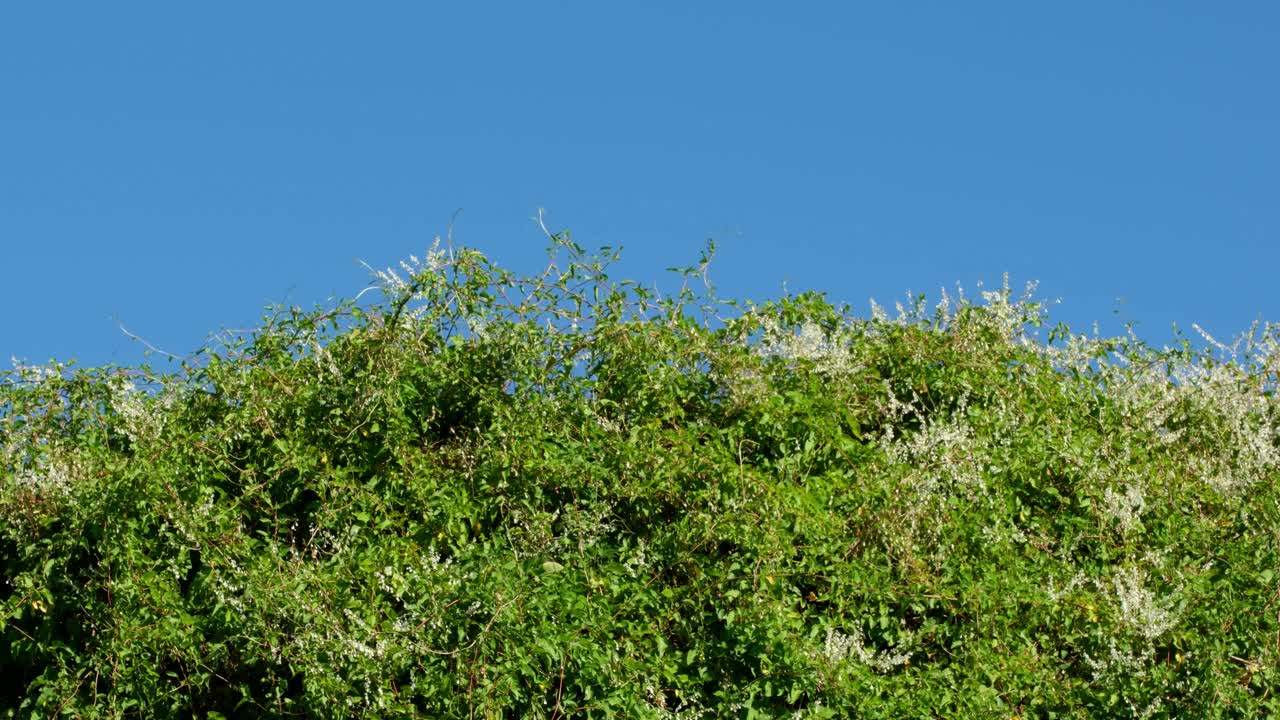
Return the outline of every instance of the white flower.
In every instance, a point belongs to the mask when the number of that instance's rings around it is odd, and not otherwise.
[[[1104,512],[1106,516],[1115,522],[1122,535],[1126,534],[1140,525],[1140,517],[1145,508],[1145,500],[1142,487],[1137,483],[1128,486],[1123,493],[1117,492],[1110,488],[1105,491],[1104,498]]]
[[[73,480],[72,475],[67,465],[57,461],[51,461],[42,457],[38,460],[36,468],[19,471],[15,478],[17,485],[26,489],[42,495],[46,494],[65,495],[71,491]]]
[[[895,648],[891,650],[874,651],[865,647],[861,632],[857,630],[852,634],[847,635],[829,627],[821,654],[828,664],[836,666],[851,658],[882,673],[888,672],[894,668],[907,663],[912,655],[905,641]]]
[[[1172,628],[1176,622],[1176,616],[1158,600],[1153,592],[1143,587],[1144,574],[1136,568],[1128,568],[1120,570],[1113,579],[1114,588],[1119,605],[1122,620],[1140,635],[1148,640],[1153,640]]]
[[[814,321],[805,321],[795,332],[782,328],[773,317],[763,317],[762,322],[763,336],[761,344],[757,348],[757,353],[763,357],[774,357],[787,361],[802,360],[812,362],[819,371],[836,377],[847,376],[856,372],[860,367],[851,344],[837,333],[829,335]]]
[[[111,392],[110,401],[112,408],[121,418],[124,432],[134,444],[155,438],[163,428],[168,409],[174,402],[172,395],[164,394],[150,398],[135,385],[133,380],[123,375],[114,375],[107,382]]]
[[[23,382],[39,385],[49,379],[62,375],[65,369],[64,365],[60,363],[54,363],[48,366],[30,365],[24,363],[15,356],[10,356],[15,371]]]

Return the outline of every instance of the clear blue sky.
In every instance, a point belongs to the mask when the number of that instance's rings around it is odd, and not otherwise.
[[[0,11],[0,360],[76,358],[87,364],[138,362],[143,348],[122,336],[116,320],[164,349],[184,355],[219,327],[250,326],[271,302],[310,304],[359,291],[369,280],[358,259],[379,267],[424,250],[460,207],[455,238],[517,269],[536,269],[545,242],[530,219],[540,207],[584,245],[624,245],[623,275],[656,281],[666,266],[691,263],[708,237],[722,245],[713,276],[724,294],[759,299],[789,290],[818,289],[858,307],[958,283],[1040,280],[1042,296],[1063,299],[1053,314],[1079,328],[1133,319],[1144,338],[1165,343],[1172,321],[1230,336],[1258,318],[1280,320],[1280,41],[1280,5],[1268,2],[944,3],[475,3],[418,1],[365,3],[8,3]]]

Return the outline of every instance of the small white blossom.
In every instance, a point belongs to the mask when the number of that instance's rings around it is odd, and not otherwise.
[[[425,280],[438,275],[454,260],[448,251],[440,249],[441,239],[437,237],[423,259],[413,255],[399,263],[399,269],[405,274],[405,278],[394,268],[389,267],[383,270],[375,270],[365,265],[373,274],[384,293],[394,297],[398,297],[412,290],[414,299],[423,299],[422,288]],[[420,317],[423,308],[419,308],[404,314],[402,318],[408,321]]]
[[[1136,568],[1131,567],[1119,571],[1114,578],[1113,582],[1122,620],[1146,640],[1153,640],[1171,629],[1176,624],[1176,616],[1162,602],[1158,601],[1154,593],[1143,586],[1145,579],[1144,574]]]
[[[1120,649],[1113,638],[1108,640],[1108,651],[1106,656],[1102,658],[1094,658],[1086,652],[1083,657],[1085,662],[1093,671],[1093,677],[1095,682],[1110,676],[1133,677],[1145,677],[1147,673],[1147,667],[1153,658],[1151,648],[1143,648],[1138,651]]]
[[[1063,588],[1059,589],[1051,582],[1046,594],[1055,603],[1068,596],[1075,590],[1085,584],[1088,580],[1087,576],[1083,573],[1077,573]]]
[[[67,465],[61,462],[48,460],[42,457],[37,462],[35,468],[23,470],[17,473],[15,478],[17,486],[41,495],[65,495],[71,492],[73,481],[72,475]]]
[[[776,357],[786,361],[802,360],[812,362],[819,371],[837,377],[852,375],[860,367],[851,344],[837,335],[833,338],[815,322],[806,321],[794,332],[780,327],[774,318],[766,317],[762,319],[763,339],[756,352],[763,357]]]
[[[1126,535],[1131,531],[1140,526],[1140,517],[1145,508],[1145,500],[1142,487],[1138,482],[1125,487],[1124,492],[1117,492],[1109,487],[1104,494],[1104,505],[1103,509],[1106,516],[1114,522],[1122,535]]]
[[[164,419],[168,413],[162,412],[172,404],[172,398],[167,396],[149,403],[146,394],[139,390],[131,379],[122,375],[115,375],[107,382],[111,392],[110,401],[112,408],[121,418],[124,432],[134,444],[153,439],[163,428]],[[158,403],[161,407],[150,407],[151,403]]]
[[[865,647],[861,631],[856,629],[853,634],[845,634],[832,628],[828,628],[821,656],[830,666],[837,666],[850,658],[883,673],[909,662],[912,653],[906,642],[899,644],[896,648],[877,651]]]
[[[23,382],[39,385],[50,379],[61,376],[65,370],[65,366],[59,362],[46,366],[25,364],[15,356],[11,356],[11,360],[14,370]]]

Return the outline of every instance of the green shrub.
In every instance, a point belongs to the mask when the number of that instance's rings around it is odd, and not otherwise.
[[[612,254],[590,255],[560,234],[545,273],[518,278],[474,251],[440,249],[376,276],[382,299],[276,312],[254,333],[221,338],[168,373],[140,368],[15,367],[0,383],[0,716],[94,717],[823,718],[1256,718],[1277,712],[1280,514],[1280,327],[1256,328],[1233,347],[1150,349],[1135,339],[1078,336],[1059,325],[1042,338],[1043,308],[1004,289],[925,308],[923,299],[891,318],[878,308],[866,319],[810,293],[758,305],[721,301],[704,285],[707,256],[671,296],[607,276]]]

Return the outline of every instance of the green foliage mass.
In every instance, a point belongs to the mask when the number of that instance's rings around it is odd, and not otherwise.
[[[613,252],[593,256],[557,234],[545,273],[517,278],[474,251],[440,249],[377,276],[374,294],[312,311],[276,310],[256,332],[224,336],[168,374],[146,368],[15,367],[0,387],[0,717],[883,718],[1254,718],[1278,713],[1280,473],[1277,327],[1256,328],[1233,347],[1150,349],[1135,339],[1088,337],[1045,326],[1041,305],[1003,289],[861,318],[813,293],[757,304],[719,301],[704,282],[707,261],[682,271],[685,287],[668,295],[607,276]]]

